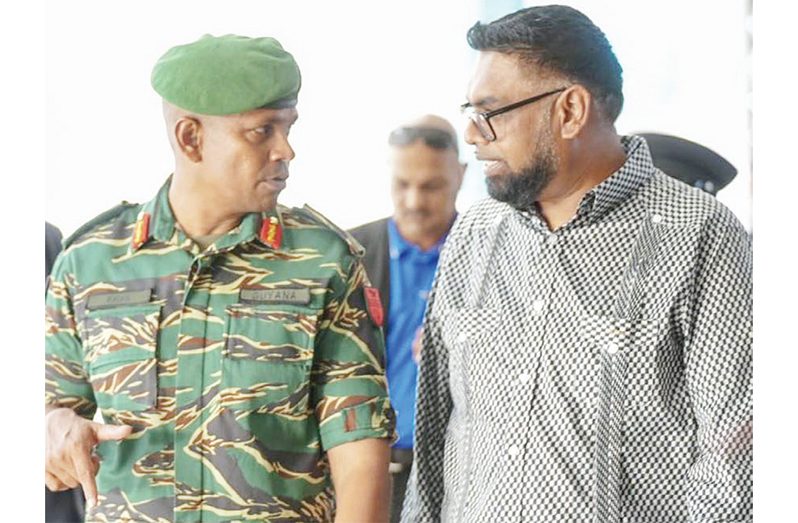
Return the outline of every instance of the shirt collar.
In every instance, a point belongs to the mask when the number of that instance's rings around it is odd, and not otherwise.
[[[618,170],[592,189],[583,198],[578,213],[587,215],[592,222],[600,218],[629,198],[651,179],[656,171],[647,145],[644,139],[638,136],[621,136],[621,143],[626,154],[626,160],[619,170]]]
[[[404,239],[399,232],[395,220],[391,217],[388,222],[389,245],[391,258],[399,257],[408,252],[412,252],[421,255],[437,256],[440,252],[451,229],[451,225],[444,235],[429,249],[425,251],[416,245]],[[453,223],[457,216],[456,212],[451,222]]]
[[[626,160],[621,167],[607,178],[587,192],[583,197],[575,215],[564,227],[583,219],[593,222],[599,219],[628,199],[637,191],[650,180],[656,171],[646,142],[641,136],[620,136],[626,156]],[[519,210],[520,215],[535,228],[541,231],[548,231],[548,226],[536,207],[529,210]]]
[[[189,247],[193,243],[182,230],[177,223],[168,200],[168,194],[173,176],[169,176],[154,198],[144,204],[137,218],[129,251],[134,252],[143,247],[151,238],[167,244]],[[244,216],[237,226],[220,237],[208,249],[209,253],[227,250],[238,244],[256,240],[274,250],[279,250],[282,244],[283,220],[281,214],[277,208],[261,213],[250,213]],[[263,223],[272,223],[270,227],[263,227]]]

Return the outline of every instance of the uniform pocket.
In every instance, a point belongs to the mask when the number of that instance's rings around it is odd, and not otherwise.
[[[223,355],[221,400],[222,406],[235,410],[247,410],[290,417],[305,416],[308,409],[310,369],[312,365],[319,310],[285,305],[237,305],[227,307]]]
[[[138,306],[96,310],[87,312],[84,326],[87,338],[86,345],[86,361],[98,408],[134,412],[152,409],[157,403],[157,343],[159,328],[161,304],[147,304]]]

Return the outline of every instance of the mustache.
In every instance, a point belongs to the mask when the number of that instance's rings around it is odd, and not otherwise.
[[[400,216],[407,218],[417,219],[421,219],[426,218],[430,216],[430,212],[425,210],[411,210],[413,211],[405,210],[400,210],[399,212]]]
[[[275,173],[281,176],[288,176],[289,172],[288,166],[288,162],[282,161],[276,166]]]

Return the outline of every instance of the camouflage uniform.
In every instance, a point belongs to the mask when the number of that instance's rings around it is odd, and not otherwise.
[[[97,478],[99,505],[87,513],[87,521],[330,521],[334,514],[334,498],[326,451],[339,444],[366,438],[393,438],[394,417],[386,392],[383,337],[365,302],[364,287],[368,286],[357,243],[311,210],[279,207],[274,212],[246,215],[240,224],[203,251],[179,229],[168,204],[168,181],[154,199],[145,205],[124,204],[95,220],[73,236],[55,267],[47,296],[46,404],[70,408],[90,420],[99,406],[106,423],[133,425],[135,433],[121,442],[106,442],[97,446],[102,462]]]

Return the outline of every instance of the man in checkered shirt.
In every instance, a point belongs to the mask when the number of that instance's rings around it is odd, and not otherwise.
[[[490,198],[477,204],[458,220],[445,246],[427,309],[418,388],[414,469],[403,515],[404,521],[501,522],[615,522],[750,521],[752,517],[752,353],[751,250],[749,236],[732,213],[711,196],[665,175],[653,166],[646,141],[636,136],[617,136],[614,125],[623,103],[621,69],[604,34],[584,14],[562,5],[527,8],[485,25],[477,23],[468,33],[469,44],[481,52],[464,107],[470,119],[465,135],[484,164]]]

